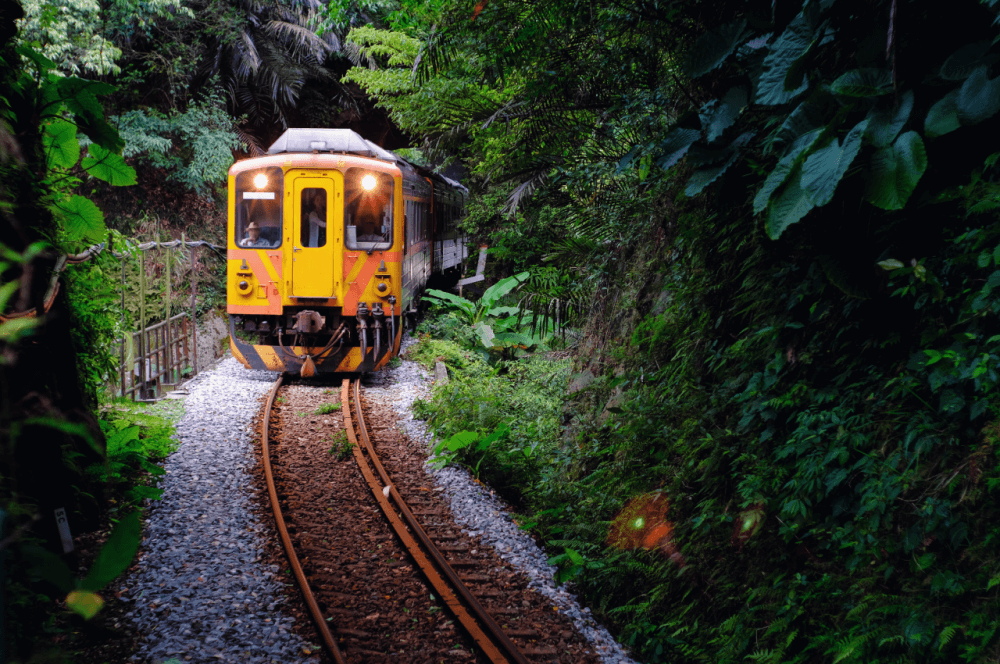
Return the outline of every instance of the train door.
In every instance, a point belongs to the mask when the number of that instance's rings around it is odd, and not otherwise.
[[[319,172],[289,172],[292,177],[291,204],[285,208],[291,210],[292,223],[286,225],[292,234],[287,243],[292,247],[291,266],[291,295],[295,297],[331,298],[336,295],[334,275],[341,273],[342,252],[336,249],[343,242],[340,231],[342,227],[342,192],[343,188],[342,177],[339,172],[323,173],[321,178]]]

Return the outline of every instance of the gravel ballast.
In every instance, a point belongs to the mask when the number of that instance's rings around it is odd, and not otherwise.
[[[133,661],[158,664],[174,658],[182,662],[245,662],[249,664],[318,662],[314,647],[292,631],[292,618],[281,610],[283,581],[276,566],[263,563],[263,543],[273,536],[270,525],[255,513],[251,474],[255,464],[251,425],[277,374],[245,370],[234,358],[228,357],[187,384],[186,411],[176,430],[181,446],[164,462],[163,497],[150,508],[140,557],[135,570],[123,583],[121,597],[134,604],[129,616],[143,636]],[[531,585],[570,618],[607,664],[634,664],[623,648],[579,606],[573,594],[553,583],[555,569],[527,533],[520,530],[508,516],[508,510],[462,468],[428,469],[447,496],[459,526],[495,549],[501,558],[531,579]],[[412,402],[430,397],[431,375],[416,362],[404,361],[399,367],[365,377],[364,390],[391,396],[404,432],[418,444],[429,445],[433,441],[424,424],[412,417]]]
[[[136,660],[159,663],[173,658],[185,662],[210,662],[283,663],[309,661],[302,649],[307,646],[291,629],[292,618],[281,615],[278,570],[260,565],[263,538],[270,537],[270,529],[252,511],[250,474],[254,465],[251,424],[277,374],[247,371],[231,356],[187,384],[186,413],[176,428],[181,447],[166,460],[160,486],[165,492],[150,510],[139,568],[126,582],[122,596],[135,604],[130,615],[144,636]]]

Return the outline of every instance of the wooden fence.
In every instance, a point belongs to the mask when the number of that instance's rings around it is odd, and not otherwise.
[[[183,380],[197,374],[197,333],[189,313],[182,313],[132,334],[130,354],[122,344],[120,355],[121,396],[139,400],[155,399]],[[127,367],[129,355],[135,358]]]

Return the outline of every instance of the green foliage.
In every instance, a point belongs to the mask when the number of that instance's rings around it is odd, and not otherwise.
[[[68,301],[71,318],[70,331],[76,351],[77,363],[82,383],[92,404],[99,404],[105,385],[116,384],[120,360],[119,342],[132,328],[132,318],[122,311],[118,278],[121,263],[109,252],[105,251],[89,261],[69,267],[62,275],[69,296]],[[112,231],[111,236],[118,247],[125,246],[120,235]]]
[[[341,402],[331,403],[322,404],[315,412],[315,414],[320,414],[320,415],[333,413],[341,410]]]
[[[236,121],[226,113],[220,94],[212,92],[199,101],[191,103],[183,113],[175,111],[165,114],[154,111],[132,110],[113,119],[127,142],[124,157],[138,157],[139,161],[164,170],[168,178],[199,194],[203,194],[210,185],[221,186],[233,161],[233,151],[245,147],[236,129]]]
[[[124,143],[116,130],[105,119],[98,97],[115,91],[114,87],[101,82],[57,75],[52,61],[30,48],[20,46],[16,52],[29,62],[33,72],[26,69],[19,72],[10,89],[5,94],[2,118],[16,133],[20,131],[39,138],[38,153],[39,168],[33,172],[33,162],[21,167],[21,177],[39,178],[37,184],[45,189],[38,197],[48,208],[57,225],[57,231],[51,239],[71,248],[103,239],[105,230],[103,214],[91,200],[73,191],[85,174],[118,186],[135,183],[135,173],[120,157]],[[77,164],[81,153],[77,134],[83,134],[90,142],[87,156]],[[5,171],[13,167],[4,164]]]
[[[568,361],[550,362],[536,355],[513,361],[503,361],[492,367],[478,359],[467,359],[463,366],[448,365],[451,371],[449,383],[435,387],[432,401],[415,403],[415,413],[426,419],[441,441],[433,449],[438,464],[462,463],[487,477],[496,488],[505,490],[516,499],[538,479],[540,467],[553,463],[552,453],[557,436],[565,382],[569,369]],[[443,344],[429,339],[422,339],[419,344]]]
[[[160,406],[156,409],[147,409],[132,402],[123,400],[113,402],[107,407],[100,423],[107,441],[106,462],[88,467],[87,473],[98,478],[112,492],[119,496],[118,500],[123,505],[139,505],[146,499],[158,499],[163,491],[148,483],[153,479],[162,475],[164,471],[157,463],[162,461],[177,448],[178,443],[173,438],[175,421],[182,413],[171,413],[162,411],[168,406]]]
[[[32,545],[23,546],[23,554],[30,558],[32,562],[28,572],[34,578],[45,582],[65,595],[66,608],[89,621],[103,606],[104,600],[96,593],[109,584],[129,567],[138,549],[141,539],[141,524],[139,511],[132,511],[118,521],[102,547],[84,579],[74,579],[70,569],[65,561],[43,548]]]
[[[554,4],[493,0],[474,11],[459,6],[423,31],[415,82],[386,68],[371,76],[386,83],[371,88],[407,129],[422,136],[425,151],[462,148],[481,194],[471,199],[469,226],[489,246],[499,274],[542,273],[589,305],[564,429],[541,441],[531,460],[502,456],[507,437],[479,452],[476,445],[504,424],[489,396],[503,396],[503,367],[457,370],[423,410],[439,433],[441,454],[467,464],[519,501],[566,577],[647,661],[981,661],[996,657],[999,559],[994,555],[998,461],[994,450],[996,322],[997,160],[991,137],[999,123],[995,6],[985,3],[956,6],[854,2],[779,4],[616,3]],[[653,490],[668,495],[676,560],[667,548],[619,549],[607,543],[609,525],[630,499]],[[454,314],[427,326],[463,345],[461,303],[450,302]],[[416,101],[424,89],[433,122],[415,118]],[[761,515],[758,530],[740,530],[743,512]],[[538,225],[553,210],[556,223]]]
[[[478,301],[474,302],[448,292],[432,289],[426,291],[424,299],[429,300],[442,309],[450,312],[457,318],[471,327],[472,335],[481,347],[489,351],[495,351],[504,357],[510,356],[514,350],[532,347],[544,348],[544,339],[522,331],[524,317],[532,315],[530,311],[522,311],[519,307],[499,305],[501,301],[506,297],[520,284],[527,280],[529,273],[524,272],[501,280],[486,289]]]
[[[100,34],[95,31],[95,26],[104,24],[116,32],[129,34],[137,30],[145,30],[158,19],[168,19],[178,14],[192,16],[192,12],[177,0],[146,0],[139,2],[128,0],[116,0],[104,6],[92,0],[58,0],[54,2],[34,0],[23,0],[25,16],[19,24],[19,43],[31,46],[52,61],[59,63],[59,70],[66,75],[91,74],[102,75],[121,72],[117,63],[123,52],[106,33]]]
[[[463,322],[455,318],[450,314],[445,314],[430,321],[423,321],[420,330],[422,334],[418,342],[407,349],[404,355],[407,359],[418,362],[429,370],[434,371],[436,361],[440,358],[448,366],[461,370],[477,360],[476,355],[465,349],[463,344],[447,338],[432,338],[430,334],[438,335],[439,331],[449,329],[439,324],[434,324],[434,321],[455,321],[453,327],[467,333],[469,329]],[[468,336],[468,344],[472,344],[472,337]]]

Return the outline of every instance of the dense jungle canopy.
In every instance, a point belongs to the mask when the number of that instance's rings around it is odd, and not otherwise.
[[[431,403],[439,433],[504,431],[480,471],[515,504],[578,591],[644,662],[865,662],[1000,661],[1000,459],[997,455],[1000,377],[1000,2],[904,0],[589,0],[428,0],[104,0],[3,0],[0,105],[0,311],[41,306],[59,256],[110,238],[119,243],[156,223],[197,234],[224,222],[225,171],[235,158],[259,153],[287,126],[348,127],[431,168],[460,170],[472,191],[466,230],[491,248],[491,279],[527,271],[519,301],[544,326],[558,320],[574,358],[570,386],[558,385],[559,416],[541,427]],[[41,487],[59,483],[59,497],[84,516],[99,509],[101,489],[78,473],[74,458],[101,458],[103,438],[94,419],[104,375],[115,367],[111,341],[127,327],[97,263],[70,276],[47,317],[0,322],[2,478],[0,500],[10,534],[52,503]],[[496,364],[472,382],[454,381],[450,404],[476,403],[500,375],[521,376],[513,365]],[[622,529],[652,501],[669,534],[655,547]],[[36,633],[16,616],[8,620],[12,656],[28,659]],[[33,427],[49,444],[33,455],[17,443]],[[59,473],[43,482],[35,465],[62,457]],[[524,408],[531,397],[514,391],[505,407]]]

